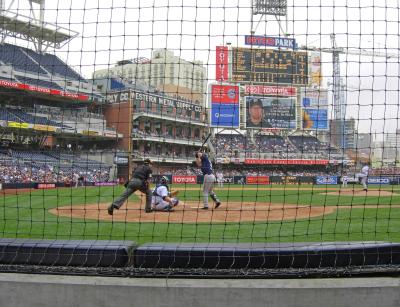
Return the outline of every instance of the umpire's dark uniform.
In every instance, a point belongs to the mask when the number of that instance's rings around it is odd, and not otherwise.
[[[139,190],[146,195],[146,201],[145,212],[151,212],[151,204],[152,192],[149,188],[148,181],[152,176],[151,161],[148,159],[144,160],[144,164],[139,166],[135,168],[132,175],[132,179],[129,181],[123,194],[113,201],[113,202],[108,208],[108,214],[112,215],[114,209],[118,209],[122,206],[132,193]]]

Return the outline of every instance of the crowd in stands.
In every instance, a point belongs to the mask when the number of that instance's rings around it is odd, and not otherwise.
[[[370,173],[370,175],[374,176],[389,175],[400,175],[400,167],[384,167],[380,168],[371,168]]]
[[[242,167],[238,166],[234,168],[217,166],[215,170],[215,173],[222,172],[224,176],[297,176],[319,176],[334,175],[341,176],[341,170],[331,170],[333,169],[325,170],[319,169],[311,170],[313,169],[305,170],[287,169],[283,168],[279,169],[273,169],[266,167],[248,167],[250,166]],[[163,166],[161,167],[157,167],[153,170],[155,174],[166,175],[201,175],[200,169],[194,167],[188,166],[180,166],[182,167],[175,166],[173,167]]]
[[[332,154],[339,154],[338,150],[329,144],[322,143],[316,138],[312,136],[289,136],[287,139],[280,136],[268,135],[257,135],[253,138],[247,137],[239,134],[235,135],[228,135],[218,134],[213,141],[216,151],[218,157],[232,157],[242,154],[247,158],[264,158],[264,154],[272,155],[276,158],[304,158],[304,155],[312,155],[319,158],[328,158]]]
[[[330,145],[330,144],[320,142],[317,138],[310,136],[289,136],[289,139],[292,144],[295,145],[298,150],[303,153],[312,152],[324,153],[324,154],[328,155],[334,153],[338,153],[338,150]]]
[[[233,156],[235,153],[235,151],[240,151],[240,152],[244,151],[247,147],[247,143],[245,137],[241,135],[217,135],[213,141],[213,144],[215,148],[217,155],[218,156],[225,155],[229,156]]]
[[[41,182],[51,183],[60,182],[69,183],[77,181],[79,177],[83,177],[85,182],[108,182],[110,179],[110,166],[103,163],[88,159],[77,157],[73,155],[56,152],[44,152],[23,151],[9,150],[0,152],[0,179],[2,183],[18,183]]]
[[[41,125],[45,125],[57,127],[68,127],[62,124],[62,123],[51,120],[45,117],[33,115],[28,113],[21,109],[13,108],[7,108],[7,106],[1,106],[0,113],[0,120],[10,121],[15,122],[21,123],[25,123]]]
[[[178,134],[174,135],[170,132],[167,129],[164,133],[160,131],[148,130],[141,130],[137,128],[132,128],[132,133],[133,137],[135,137],[145,139],[148,137],[152,137],[161,138],[159,137],[174,139],[182,140],[201,141],[201,137],[195,137],[189,136],[187,131],[183,132],[179,135]]]

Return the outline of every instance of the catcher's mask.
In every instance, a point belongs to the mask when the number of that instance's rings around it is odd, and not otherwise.
[[[160,180],[160,183],[163,184],[168,184],[169,181],[167,177],[166,176],[162,176]]]

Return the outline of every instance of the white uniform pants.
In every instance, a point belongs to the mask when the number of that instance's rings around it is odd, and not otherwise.
[[[204,207],[208,207],[208,197],[213,190],[216,178],[215,178],[214,174],[209,174],[211,175],[206,175],[204,176],[203,187],[204,206]]]
[[[364,189],[367,189],[368,188],[367,185],[368,176],[364,174],[363,174],[359,177],[361,177],[361,184],[362,184]]]
[[[170,204],[169,202],[162,200],[156,203],[155,200],[156,197],[153,197],[154,200],[152,200],[152,210],[158,211],[162,211],[167,208]],[[175,197],[174,199],[173,197],[172,202],[174,205],[175,207],[178,203],[178,201]]]

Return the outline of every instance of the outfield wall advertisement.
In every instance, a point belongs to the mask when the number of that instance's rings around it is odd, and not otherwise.
[[[317,176],[316,179],[316,184],[321,185],[334,185],[338,184],[338,177],[336,176]]]

